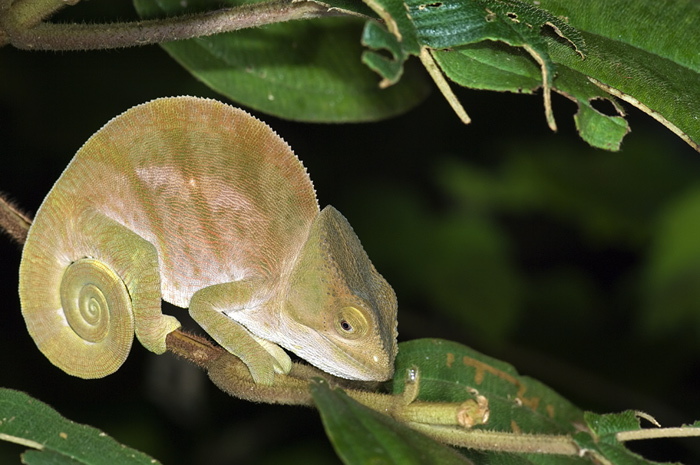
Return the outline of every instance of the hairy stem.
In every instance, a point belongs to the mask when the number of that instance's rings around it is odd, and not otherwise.
[[[15,10],[14,5],[4,16],[0,24],[12,45],[20,49],[35,50],[93,50],[129,47],[194,38],[286,21],[343,15],[343,13],[311,1],[295,2],[288,0],[281,0],[272,2],[246,5],[209,12],[168,18],[109,24],[61,24],[43,23],[27,28],[23,18]]]
[[[11,237],[20,244],[24,244],[32,220],[26,215],[21,212],[8,200],[0,196],[0,229],[8,233],[10,237]]]
[[[168,350],[196,364],[207,371],[210,379],[221,390],[235,397],[255,402],[279,404],[314,406],[309,384],[314,379],[323,378],[333,387],[342,387],[347,395],[371,409],[387,414],[404,423],[418,422],[454,426],[464,426],[464,417],[471,418],[470,426],[483,423],[488,419],[487,407],[473,400],[468,400],[462,404],[415,401],[415,394],[409,389],[402,395],[393,395],[380,393],[369,390],[373,388],[372,384],[352,381],[334,377],[311,366],[295,363],[289,375],[276,375],[274,384],[270,386],[255,384],[247,367],[241,360],[205,339],[178,330],[166,336]]]
[[[673,427],[669,428],[645,429],[630,431],[625,431],[617,433],[616,436],[617,440],[621,442],[636,440],[677,437],[695,437],[700,436],[700,429],[696,428]]]
[[[428,436],[441,442],[455,446],[483,450],[488,450],[504,452],[567,455],[579,455],[579,448],[571,437],[563,435],[552,435],[518,434],[504,432],[480,430],[471,430],[453,427],[429,425],[421,423],[409,423],[408,426]]]
[[[167,335],[166,340],[166,346],[168,351],[187,360],[201,368],[206,369],[208,365],[224,353],[223,349],[214,346],[210,341],[203,337],[198,336],[179,330],[177,330]]]

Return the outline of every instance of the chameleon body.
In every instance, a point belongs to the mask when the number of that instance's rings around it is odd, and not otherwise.
[[[372,265],[347,220],[330,205],[319,212],[313,186],[303,166],[286,143],[265,124],[246,113],[217,101],[190,97],[158,99],[133,108],[107,123],[79,150],[40,207],[27,238],[20,267],[20,294],[23,313],[31,336],[50,361],[68,373],[85,378],[103,377],[117,370],[128,354],[134,334],[145,347],[156,353],[165,352],[165,337],[180,326],[176,318],[161,314],[161,299],[189,309],[191,315],[218,343],[246,362],[256,383],[273,384],[275,374],[288,372],[292,364],[282,346],[330,374],[357,380],[384,380],[392,377],[396,346],[397,303],[393,290]]]

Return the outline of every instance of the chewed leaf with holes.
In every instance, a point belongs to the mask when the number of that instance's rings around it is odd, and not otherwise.
[[[586,60],[571,60],[571,56],[557,42],[550,42],[550,53],[554,61],[586,76],[607,92],[633,105],[656,119],[696,150],[700,151],[700,118],[697,110],[700,106],[700,56],[695,45],[700,43],[700,32],[696,18],[700,17],[700,2],[688,0],[674,2],[611,0],[576,2],[565,0],[540,0],[540,6],[559,16],[568,18],[568,22],[579,30],[587,43],[589,51]]]
[[[377,24],[372,21],[367,24],[363,40],[367,46],[377,49],[388,49],[394,60],[389,60],[375,52],[366,52],[362,58],[371,68],[380,73],[385,80],[384,84],[393,83],[400,77],[400,65],[411,55],[418,55],[422,49],[441,50],[454,48],[484,41],[498,41],[523,50],[534,60],[540,71],[539,82],[544,90],[545,106],[548,124],[555,131],[556,126],[552,115],[550,97],[555,68],[547,49],[547,44],[542,34],[545,25],[564,40],[568,41],[580,58],[584,58],[585,44],[578,32],[563,21],[543,10],[518,1],[507,2],[495,0],[407,0],[402,4],[397,0],[367,0],[368,5],[387,22],[387,30],[394,38],[379,33]],[[443,68],[444,72],[451,77],[453,68]],[[392,62],[392,68],[377,65]],[[422,55],[423,61],[430,58]]]
[[[629,433],[643,433],[640,423],[639,413],[631,411],[625,411],[620,413],[600,415],[586,411],[585,418],[591,434],[581,432],[574,435],[574,438],[581,448],[590,456],[596,458],[598,463],[612,463],[616,465],[634,465],[657,464],[658,462],[649,461],[627,449],[624,445],[625,436],[630,437]],[[688,425],[681,428],[698,429],[697,421],[695,425]],[[653,422],[652,429],[659,426],[653,418],[648,418]]]
[[[618,151],[623,137],[629,132],[624,112],[615,102],[613,96],[632,104],[661,122],[695,149],[700,150],[700,119],[696,116],[700,103],[700,62],[686,45],[700,41],[700,31],[691,20],[678,22],[678,18],[692,18],[700,16],[700,2],[679,2],[670,8],[652,0],[630,2],[623,0],[576,2],[561,0],[540,0],[536,6],[514,0],[364,0],[384,21],[385,27],[372,20],[366,23],[362,42],[371,49],[363,53],[363,61],[382,76],[381,86],[386,87],[400,80],[403,65],[410,55],[419,56],[440,89],[464,122],[469,120],[442,75],[463,86],[479,89],[531,93],[542,86],[547,122],[552,129],[556,128],[549,95],[554,90],[577,103],[576,126],[582,138],[594,147]],[[600,112],[591,104],[597,100],[612,101],[612,111]]]

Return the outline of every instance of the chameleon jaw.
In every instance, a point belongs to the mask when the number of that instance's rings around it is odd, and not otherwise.
[[[332,348],[332,357],[327,354],[311,358],[303,355],[304,349],[300,349],[298,354],[322,370],[338,377],[359,381],[385,381],[391,379],[394,373],[394,366],[393,361],[384,350],[369,356],[366,350],[366,344],[355,346],[357,350],[349,351],[347,347],[339,347],[336,341],[323,334],[317,334],[323,341],[322,346]],[[366,356],[361,358],[354,356],[351,352]]]

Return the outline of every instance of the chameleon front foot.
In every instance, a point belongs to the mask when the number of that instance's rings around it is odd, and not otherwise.
[[[220,312],[215,308],[225,308],[238,293],[236,283],[226,283],[208,287],[197,291],[193,296],[190,302],[189,312],[192,317],[212,338],[229,352],[242,360],[247,366],[255,383],[266,385],[274,385],[275,373],[288,373],[291,369],[291,360],[284,350],[272,343],[255,337],[243,326]]]
[[[274,359],[274,367],[275,373],[287,375],[291,371],[292,365],[291,359],[284,349],[273,343],[264,339],[259,338],[251,333],[251,337],[261,345]]]

